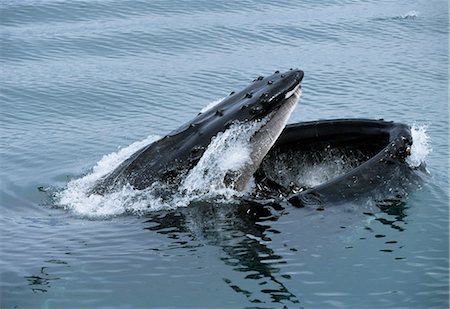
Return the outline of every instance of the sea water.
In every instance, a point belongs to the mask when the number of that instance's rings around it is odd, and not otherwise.
[[[127,1],[1,0],[0,5],[0,84],[0,181],[0,308],[448,308],[449,225],[448,2],[444,0],[382,1],[333,0],[329,1]],[[328,207],[323,211],[290,207],[257,221],[239,212],[233,199],[234,194],[193,172],[173,199],[164,199],[153,191],[141,192],[128,186],[106,198],[84,194],[90,185],[117,166],[133,152],[173,130],[230,93],[246,86],[256,77],[295,67],[305,71],[302,97],[289,122],[355,117],[392,120],[413,126],[414,143],[408,164],[415,166],[425,161],[432,178],[395,207],[383,212],[370,201]],[[246,138],[227,144],[234,135],[218,136],[215,146],[229,154],[226,161],[213,150],[198,168],[199,173],[214,165],[217,171],[238,166],[247,159]],[[308,170],[309,181],[320,182],[325,164],[320,171]],[[201,204],[204,193],[213,193],[214,203]]]

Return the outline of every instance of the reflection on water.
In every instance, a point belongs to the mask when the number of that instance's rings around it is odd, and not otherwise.
[[[40,268],[39,273],[29,276],[25,276],[25,278],[28,282],[29,286],[34,293],[43,292],[41,293],[46,293],[52,286],[53,281],[62,279],[51,274],[50,266],[44,266]],[[62,265],[67,265],[67,263],[61,260],[49,260],[45,263],[49,265],[53,264]]]
[[[355,271],[365,270],[369,279],[379,269],[373,265],[381,259],[376,257],[376,251],[399,263],[396,270],[404,274],[409,274],[415,266],[432,267],[413,258],[404,247],[405,241],[403,235],[408,226],[408,203],[397,200],[379,201],[383,206],[383,211],[369,201],[344,205],[332,205],[321,210],[306,207],[302,209],[245,204],[237,205],[198,203],[187,208],[155,212],[127,223],[129,219],[119,218],[110,223],[117,225],[115,236],[104,236],[97,239],[90,231],[86,236],[72,238],[76,244],[60,245],[62,250],[60,254],[44,261],[40,267],[23,277],[24,282],[33,295],[48,295],[49,299],[61,301],[61,296],[76,297],[82,294],[85,304],[98,304],[98,308],[107,308],[109,302],[126,303],[122,297],[110,295],[111,290],[129,291],[128,281],[141,286],[139,293],[133,295],[153,304],[161,291],[172,290],[174,294],[167,296],[168,303],[178,307],[185,303],[170,298],[184,295],[183,288],[189,293],[189,284],[197,281],[207,285],[211,284],[220,289],[222,295],[233,292],[241,305],[247,303],[248,308],[277,308],[328,307],[328,303],[343,307],[344,302],[333,300],[344,296],[354,302],[361,295],[352,291],[359,288],[351,284],[347,287],[339,285],[343,275],[353,276]],[[389,284],[371,290],[373,295],[385,295],[384,301],[391,303],[397,299],[403,301],[409,298],[398,284]],[[202,265],[203,260],[195,261],[206,252],[223,265]],[[348,259],[352,260],[356,268],[340,269],[341,264]],[[210,272],[209,267],[217,268],[214,274],[215,279],[203,274]],[[115,238],[122,234],[114,243],[104,243],[102,239]],[[317,261],[323,260],[320,265],[329,264],[322,270],[317,267]],[[365,252],[366,259],[359,261],[360,251]],[[385,288],[389,291],[396,289],[398,293],[385,294]],[[279,242],[285,235],[288,242]],[[419,253],[428,256],[439,253]],[[123,279],[114,279],[119,273]],[[387,278],[394,278],[396,274],[390,274]],[[221,279],[222,285],[213,281]],[[128,243],[124,251],[123,241]],[[76,275],[71,273],[74,269],[78,270]],[[92,226],[101,223],[93,221]]]
[[[381,208],[385,213],[391,216],[394,216],[395,221],[389,222],[391,221],[385,221],[390,223],[388,224],[390,225],[394,228],[398,228],[391,225],[393,224],[391,223],[400,222],[404,222],[407,214],[406,213],[407,209],[408,209],[407,205],[405,201],[400,199],[389,199],[391,200],[386,200],[377,202],[377,206]]]
[[[406,202],[400,199],[390,199],[376,202],[376,205],[382,209],[382,213],[389,215],[385,217],[379,214],[375,214],[370,212],[364,212],[365,215],[372,217],[377,221],[395,230],[402,232],[406,229],[405,225],[407,224],[406,216],[407,216],[406,212],[408,208]],[[375,237],[380,238],[386,235],[376,234]],[[366,227],[367,230],[374,232],[370,227]]]
[[[284,285],[283,280],[289,279],[289,275],[283,275],[277,265],[285,263],[283,256],[275,253],[270,247],[270,233],[280,233],[264,223],[266,222],[255,216],[251,205],[226,205],[199,203],[188,208],[182,208],[175,211],[151,215],[146,223],[153,226],[145,228],[165,235],[172,240],[173,244],[187,248],[191,248],[189,242],[179,240],[179,234],[189,235],[190,238],[197,240],[204,245],[219,247],[223,253],[220,259],[235,271],[243,273],[243,284],[224,277],[223,281],[234,291],[245,296],[252,303],[265,303],[270,302],[288,304],[299,304],[299,299]],[[246,289],[248,279],[254,281],[252,290]]]

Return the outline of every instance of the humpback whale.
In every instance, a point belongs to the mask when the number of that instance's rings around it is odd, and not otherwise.
[[[339,119],[297,123],[286,126],[289,117],[296,106],[301,93],[301,84],[304,74],[302,70],[293,69],[282,73],[278,71],[267,77],[259,76],[251,84],[241,91],[232,93],[216,105],[199,114],[193,119],[162,138],[138,150],[111,172],[96,182],[89,193],[102,195],[118,190],[127,185],[139,190],[151,187],[155,184],[163,184],[163,195],[180,185],[196,167],[216,137],[225,132],[236,124],[257,124],[248,141],[250,150],[249,159],[237,169],[231,169],[219,177],[224,186],[239,191],[245,192],[251,179],[254,179],[254,188],[241,197],[241,201],[250,205],[280,205],[285,202],[298,207],[309,205],[321,205],[330,201],[355,199],[377,193],[381,199],[389,197],[397,198],[406,195],[412,188],[417,188],[426,173],[425,164],[415,168],[406,163],[413,143],[410,127],[404,124],[380,120],[360,119]],[[249,134],[240,131],[235,134]]]
[[[243,191],[259,166],[264,157],[278,138],[286,124],[299,99],[301,90],[300,84],[304,76],[304,72],[295,68],[283,73],[278,71],[267,77],[259,76],[246,88],[238,92],[232,92],[228,97],[212,108],[202,113],[161,139],[142,148],[132,155],[109,174],[98,181],[92,189],[90,193],[103,194],[116,190],[128,184],[139,190],[149,187],[156,182],[164,183],[169,186],[178,184],[183,176],[197,164],[213,138],[236,123],[260,123],[260,128],[256,130],[250,140],[251,152],[250,156],[251,160],[241,167],[239,171],[234,171],[225,177],[224,181],[229,187],[239,191]]]

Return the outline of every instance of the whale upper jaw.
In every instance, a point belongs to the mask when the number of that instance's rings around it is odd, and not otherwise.
[[[259,76],[246,88],[239,92],[233,93],[227,98],[222,101],[217,108],[221,108],[225,110],[229,109],[230,113],[229,117],[234,119],[243,121],[248,120],[262,119],[283,104],[285,100],[297,93],[304,75],[303,71],[299,70],[292,70],[282,73],[278,71],[271,75],[266,77]]]
[[[177,129],[171,132],[168,136],[172,136],[183,133],[188,135],[193,132],[197,132],[206,136],[214,136],[218,133],[224,131],[232,122],[243,122],[255,120],[261,120],[274,111],[288,98],[295,94],[299,88],[304,75],[303,71],[297,69],[281,73],[277,71],[273,74],[266,77],[260,76],[253,80],[251,84],[242,90],[237,92],[233,92],[219,103],[213,107],[199,114],[194,118]]]

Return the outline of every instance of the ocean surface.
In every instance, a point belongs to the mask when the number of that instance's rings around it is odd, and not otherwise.
[[[0,0],[0,308],[423,308],[449,308],[449,81],[448,64],[449,29],[448,0],[380,0],[274,1],[152,0]],[[257,221],[241,213],[226,193],[215,203],[202,203],[201,197],[163,201],[157,197],[142,199],[133,189],[107,197],[87,197],[84,190],[136,150],[180,126],[210,104],[248,85],[255,77],[291,68],[304,69],[303,95],[289,122],[352,117],[392,120],[409,124],[414,128],[415,156],[426,162],[431,178],[396,207],[383,212],[371,201],[327,206],[324,211],[290,207]]]

